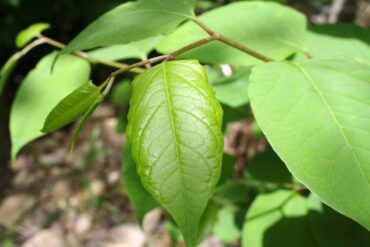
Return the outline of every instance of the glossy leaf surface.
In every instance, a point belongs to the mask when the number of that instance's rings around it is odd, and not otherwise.
[[[81,32],[76,38],[72,40],[64,50],[64,53],[104,46],[120,44],[126,44],[130,42],[168,33],[174,30],[179,24],[190,16],[193,16],[193,10],[196,0],[139,0],[135,2],[130,2],[122,4],[101,16]]]
[[[250,2],[241,2],[230,4],[226,6],[214,9],[200,16],[200,20],[210,27],[213,30],[225,36],[241,43],[259,52],[276,60],[282,60],[293,53],[304,49],[305,43],[306,20],[304,16],[291,8],[285,7],[276,3],[268,2],[252,1]],[[230,63],[236,65],[249,65],[262,62],[242,52],[217,41],[213,42],[188,52],[180,57],[185,58],[195,58],[205,63],[216,64]],[[206,37],[207,33],[194,23],[189,22],[179,28],[172,34],[161,42],[157,48],[161,53],[166,54],[197,40]]]
[[[257,67],[252,70],[250,86],[248,90],[253,111],[259,125],[274,149],[288,167],[292,174],[318,195],[322,201],[341,213],[357,221],[370,230],[370,154],[370,87],[370,67],[356,62],[340,61],[332,61],[310,61],[302,63],[280,62],[272,63]]]
[[[47,23],[37,23],[28,27],[27,29],[23,30],[17,35],[16,40],[16,44],[18,48],[20,48],[24,46],[28,43],[33,39],[35,38],[43,31],[50,28],[50,25]]]
[[[295,192],[282,190],[271,193],[259,195],[252,204],[245,219],[245,223],[243,227],[242,242],[243,247],[287,246],[292,247],[296,246],[311,247],[318,247],[312,234],[307,216],[308,210],[308,205],[307,200]]]
[[[139,75],[133,83],[133,95],[130,102],[131,108],[128,116],[129,124],[127,132],[132,145],[133,157],[138,167],[138,172],[144,185],[151,195],[167,209],[179,226],[189,247],[197,245],[197,234],[199,221],[215,188],[220,175],[223,149],[223,139],[221,130],[222,120],[222,109],[208,83],[204,68],[196,61],[181,61],[165,62]]]
[[[69,94],[88,80],[90,72],[90,67],[87,62],[74,56],[69,55],[61,56],[52,75],[50,72],[51,65],[56,53],[53,53],[43,58],[30,73],[26,77],[19,88],[11,109],[10,122],[10,129],[12,145],[12,158],[14,159],[20,149],[29,142],[43,135],[41,131],[43,127],[45,119],[56,104]]]
[[[51,132],[56,130],[72,122],[85,113],[101,94],[99,87],[96,86],[90,81],[81,86],[70,94],[66,96],[63,100],[56,105],[49,114],[46,119],[42,131],[45,132]]]

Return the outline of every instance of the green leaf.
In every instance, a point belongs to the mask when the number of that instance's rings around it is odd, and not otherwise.
[[[112,100],[111,100],[113,105],[120,105],[126,103],[128,103],[131,97],[132,93],[132,88],[129,81],[125,80],[121,82],[116,86],[115,86],[113,91],[112,94]]]
[[[199,221],[215,188],[220,175],[223,149],[223,139],[221,130],[222,120],[222,109],[208,83],[204,68],[196,61],[181,61],[165,62],[150,69],[137,77],[133,83],[133,95],[130,102],[131,107],[128,115],[129,123],[127,132],[132,145],[134,159],[138,167],[138,172],[145,187],[159,203],[167,209],[179,226],[183,233],[185,241],[189,247],[195,246],[197,241],[197,233]]]
[[[12,144],[12,159],[15,159],[16,155],[22,147],[31,141],[43,135],[41,131],[47,116],[54,106],[70,93],[88,80],[90,72],[90,67],[87,62],[74,56],[69,55],[61,56],[60,61],[55,68],[54,72],[50,75],[50,69],[52,62],[55,57],[56,53],[52,53],[43,58],[30,73],[26,77],[19,88],[11,109],[10,120],[10,129]]]
[[[234,242],[239,239],[241,235],[241,231],[240,230],[237,226],[235,220],[235,216],[238,210],[234,207],[229,205],[224,207],[218,212],[217,221],[215,225],[213,230],[215,235],[222,241],[225,243],[229,244]]]
[[[312,231],[316,239],[320,246],[327,247],[336,247],[359,246],[357,247],[366,246],[370,246],[370,233],[360,225],[348,218],[338,213],[322,203],[316,195],[311,194],[309,198],[309,219]]]
[[[342,24],[338,24],[334,25],[326,25],[313,27],[308,33],[307,40],[307,46],[314,59],[353,59],[370,63],[370,39],[365,37],[370,37],[370,31],[361,28],[354,25]],[[308,60],[301,54],[295,60]]]
[[[216,204],[211,200],[210,200],[200,220],[200,221],[198,229],[198,242],[200,242],[206,238],[212,231],[216,222],[218,211],[219,210]]]
[[[44,132],[52,132],[72,122],[85,113],[101,94],[100,92],[100,88],[96,86],[90,81],[89,81],[78,88],[70,94],[68,95],[54,107],[47,117],[45,121],[44,126],[42,130]]]
[[[0,71],[0,96],[1,96],[4,89],[10,76],[17,64],[19,59],[20,59],[21,55],[19,52],[17,52],[10,57],[3,66]]]
[[[69,53],[78,50],[90,49],[101,46],[106,46],[118,44],[126,44],[130,42],[139,40],[171,32],[182,22],[186,19],[193,16],[193,10],[196,0],[137,0],[139,1],[125,3],[104,14],[82,31],[77,37],[73,39],[63,51],[65,53]]]
[[[214,196],[214,200],[222,204],[229,204],[244,203],[248,202],[250,198],[248,188],[246,184],[242,181],[236,181],[230,180],[219,186],[218,185],[216,192]]]
[[[50,28],[50,24],[46,23],[36,23],[23,30],[17,35],[16,40],[16,46],[19,48],[21,48],[31,41],[31,40],[35,38],[45,30]]]
[[[289,171],[281,160],[271,148],[269,148],[264,152],[256,155],[252,160],[248,161],[248,165],[247,172],[251,176],[250,180],[258,180],[264,182],[275,183],[279,184],[290,183],[294,182],[292,176]]]
[[[227,181],[231,178],[234,172],[235,162],[235,157],[230,155],[226,153],[223,154],[222,164],[222,168],[220,178],[217,185],[221,185]]]
[[[114,61],[128,59],[132,59],[134,58],[143,60],[147,58],[149,54],[154,48],[163,38],[163,36],[154,36],[156,37],[151,37],[147,39],[137,41],[124,45],[115,45],[96,49],[88,53],[92,56],[103,59]]]
[[[214,82],[212,86],[216,93],[216,98],[222,103],[234,108],[242,106],[249,103],[248,92],[247,94],[248,81],[250,73],[250,67],[242,70],[238,71],[230,77],[226,77]]]
[[[271,145],[287,166],[292,173],[327,204],[343,214],[357,221],[370,230],[370,196],[370,180],[370,111],[370,67],[356,62],[333,60],[331,61],[310,61],[302,63],[281,62],[271,63],[253,69],[249,89],[250,101],[257,121]]]
[[[122,170],[123,176],[123,184],[127,193],[127,195],[134,208],[136,216],[140,224],[142,224],[144,216],[150,211],[155,208],[159,206],[155,200],[152,197],[145,189],[142,184],[139,176],[136,169],[136,165],[132,157],[131,146],[128,140],[124,141],[123,150]]]
[[[241,43],[255,50],[276,60],[281,60],[295,52],[304,50],[304,46],[306,27],[306,20],[304,15],[290,8],[271,2],[264,2],[253,1],[249,2],[240,2],[227,5],[210,11],[200,16],[200,20],[210,27],[213,30],[225,36]],[[183,58],[195,58],[205,63],[216,64],[230,63],[236,65],[250,65],[262,62],[242,52],[217,41],[216,41],[190,51],[181,56]],[[193,22],[189,22],[179,28],[172,34],[163,40],[157,47],[160,52],[166,54],[197,40],[208,36],[205,32]]]
[[[307,216],[308,210],[308,205],[307,200],[295,192],[281,190],[267,194],[260,194],[255,200],[248,211],[243,228],[242,239],[242,247],[249,247],[282,246],[293,247],[297,246],[310,247],[320,246],[316,243],[310,228]]]
[[[83,116],[83,117],[81,121],[74,134],[72,141],[70,150],[73,151],[74,149],[75,144],[79,135],[81,131],[87,123],[91,116],[94,112],[95,110],[101,103],[104,99],[105,96],[104,93],[100,93],[102,94],[98,94],[94,99],[94,100]]]

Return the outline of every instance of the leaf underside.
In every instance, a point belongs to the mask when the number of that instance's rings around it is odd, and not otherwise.
[[[137,165],[138,172],[145,187],[157,201],[169,211],[181,229],[188,246],[195,246],[197,242],[197,230],[200,219],[209,199],[212,195],[220,175],[223,149],[223,139],[221,130],[222,120],[222,109],[215,97],[213,90],[209,87],[204,68],[197,61],[176,61],[172,62],[165,62],[154,67],[136,78],[133,84],[133,95],[130,102],[128,136],[132,145],[133,157]]]

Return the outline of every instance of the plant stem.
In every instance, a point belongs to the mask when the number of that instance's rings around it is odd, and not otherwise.
[[[175,58],[177,56],[190,50],[210,42],[217,39],[217,35],[212,35],[192,43],[173,52],[166,55],[157,56],[150,59],[144,60],[140,62],[130,65],[126,67],[113,72],[110,75],[110,77],[116,77],[121,74],[125,72],[129,71],[135,68],[147,65],[147,64],[151,64],[163,61],[171,60]]]
[[[205,24],[195,17],[190,19],[199,26],[211,36],[215,36],[220,41],[241,51],[259,59],[266,62],[270,62],[274,60],[258,52],[251,49],[246,46],[228,38],[216,32],[211,29]]]
[[[85,52],[79,51],[74,52],[74,54],[78,56],[91,62],[94,62],[106,65],[110,67],[118,68],[120,69],[127,68],[129,65],[121,63],[105,60],[98,58],[92,56]],[[55,47],[62,49],[66,47],[66,45],[58,41],[52,39],[48,37],[41,35],[40,35],[38,40],[43,41],[43,43],[46,43]],[[132,72],[139,73],[143,72],[145,70],[140,68],[134,68],[136,69],[132,69]]]
[[[29,51],[38,46],[45,43],[45,40],[39,39],[37,39],[35,40],[34,41],[30,43],[22,49],[22,50],[18,53],[22,56],[26,55]]]

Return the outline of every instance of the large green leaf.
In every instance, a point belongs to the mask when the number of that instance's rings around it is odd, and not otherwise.
[[[318,246],[316,243],[312,233],[310,230],[309,223],[307,216],[308,210],[308,204],[306,199],[294,192],[281,190],[272,193],[259,195],[252,204],[249,210],[243,227],[242,242],[242,247],[262,247],[275,246],[294,247],[298,246],[307,247],[313,247]]]
[[[16,40],[16,44],[18,48],[20,48],[24,46],[28,43],[33,39],[37,37],[41,32],[51,27],[50,26],[48,23],[36,23],[23,30],[17,35]]]
[[[49,114],[46,119],[42,131],[45,132],[51,132],[65,126],[84,114],[96,100],[101,95],[100,88],[96,86],[90,81],[89,81],[78,88],[70,94],[66,96],[63,100],[56,105]]]
[[[103,59],[115,61],[117,60],[130,59],[134,58],[139,59],[146,59],[148,55],[154,48],[163,38],[163,36],[158,36],[154,37],[150,37],[150,38],[133,42],[123,45],[115,45],[96,49],[88,53],[92,56]]]
[[[136,165],[132,157],[131,146],[128,140],[124,141],[123,150],[122,169],[123,177],[123,183],[129,199],[133,206],[138,220],[141,224],[146,213],[155,208],[159,206],[155,200],[152,197],[145,189],[142,184],[139,176],[137,172]]]
[[[253,69],[249,89],[250,101],[257,121],[271,145],[293,174],[320,197],[326,204],[370,229],[370,141],[370,70],[370,66],[348,61],[333,61],[309,61],[302,63],[281,62],[271,63]]]
[[[370,38],[370,31],[351,25],[335,24],[337,25],[326,25],[313,27],[308,33],[307,40],[307,47],[314,59],[354,59],[360,61],[366,62],[370,64]],[[307,58],[300,54],[297,58],[299,60],[306,60]]]
[[[262,2],[255,1],[251,2],[241,2],[232,4],[212,10],[200,16],[200,20],[202,21],[215,31],[223,35],[241,43],[255,50],[276,60],[281,60],[295,52],[304,50],[304,46],[306,26],[306,20],[304,16],[290,8],[271,2]],[[247,65],[259,63],[259,60],[231,47],[214,40],[213,42],[190,51],[179,57],[188,58],[196,58],[205,63],[216,64],[228,63],[236,65]],[[161,53],[168,53],[208,35],[194,23],[190,22],[182,26],[172,34],[161,42],[157,48]]]
[[[223,149],[223,139],[221,130],[222,120],[222,109],[208,83],[204,68],[196,61],[173,61],[160,64],[138,76],[133,83],[133,95],[130,102],[131,108],[128,116],[129,124],[127,132],[132,145],[134,159],[138,167],[138,172],[144,185],[154,198],[166,208],[176,221],[183,233],[186,242],[189,247],[196,246],[197,226],[209,199],[212,195],[220,175]]]
[[[0,97],[7,83],[7,81],[9,78],[9,77],[13,71],[17,64],[19,59],[20,59],[21,55],[19,52],[17,52],[10,57],[3,66],[0,71]]]
[[[43,58],[37,65],[36,68],[31,71],[24,80],[18,91],[11,110],[10,121],[10,129],[12,144],[12,158],[15,159],[16,155],[21,148],[29,142],[43,135],[42,130],[45,119],[54,106],[70,93],[88,80],[90,72],[90,67],[87,62],[74,56],[69,55],[61,56],[59,61],[55,68],[54,73],[50,73],[51,64],[56,54],[53,53]]]
[[[322,203],[316,195],[311,194],[309,198],[309,215],[308,215],[312,231],[318,243],[323,247],[344,247],[353,246],[355,247],[370,246],[370,233],[360,225],[348,218],[338,213]]]
[[[77,37],[72,40],[64,50],[65,53],[80,50],[89,49],[101,46],[105,46],[119,44],[126,44],[130,42],[168,33],[174,29],[184,20],[194,15],[193,10],[196,0],[139,0],[135,2],[130,2],[122,4],[100,17],[80,33]]]

